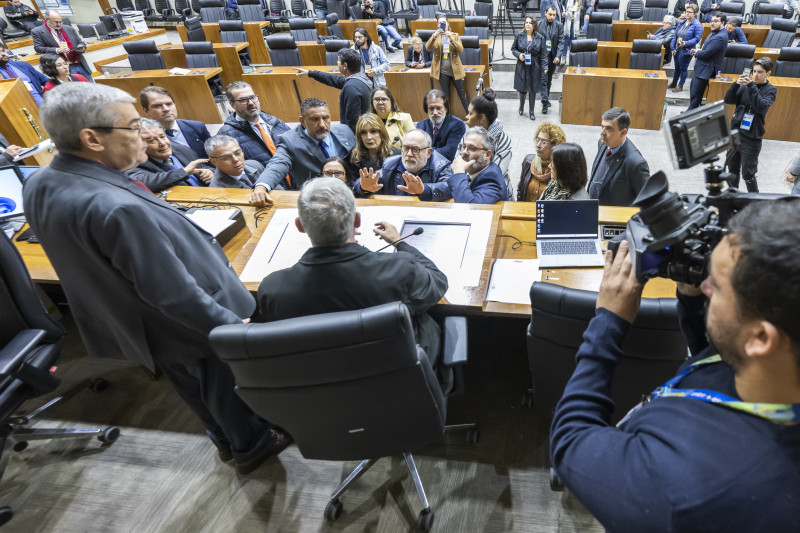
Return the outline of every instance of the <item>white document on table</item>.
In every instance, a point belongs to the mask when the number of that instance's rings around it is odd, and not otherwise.
[[[497,259],[494,264],[487,296],[488,301],[507,303],[530,305],[530,291],[533,281],[542,281],[542,272],[539,268],[539,261],[535,259],[520,260],[516,259]]]
[[[217,236],[230,226],[235,223],[234,217],[238,210],[236,209],[197,209],[186,213],[186,217],[190,219],[196,224],[212,235]]]

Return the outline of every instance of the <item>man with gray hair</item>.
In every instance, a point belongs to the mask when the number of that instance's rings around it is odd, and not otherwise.
[[[459,145],[458,154],[452,164],[453,175],[447,180],[446,185],[452,192],[453,199],[457,203],[493,204],[508,199],[508,193],[502,170],[492,160],[496,145],[496,141],[486,129],[478,126],[467,129],[463,142]]]
[[[239,473],[247,473],[289,444],[291,437],[255,416],[234,392],[234,379],[229,367],[214,355],[208,343],[208,333],[218,325],[248,322],[256,304],[236,274],[217,241],[177,210],[122,173],[146,161],[145,145],[139,135],[140,121],[132,96],[109,86],[69,83],[49,91],[39,114],[58,151],[51,163],[28,178],[23,192],[26,216],[59,277],[82,338],[90,355],[103,356],[121,355],[152,370],[160,367],[180,396],[202,421],[222,460],[235,460]]]
[[[235,139],[226,135],[218,134],[206,140],[205,145],[205,152],[209,154],[209,158],[216,167],[216,171],[209,187],[239,188],[252,189],[258,177],[264,168],[262,164],[254,160],[246,160],[243,151]]]
[[[63,18],[59,12],[52,10],[47,10],[44,14],[45,19],[43,25],[35,27],[31,32],[34,50],[38,54],[54,54],[61,55],[69,64],[70,73],[83,75],[89,82],[93,82],[92,70],[84,55],[87,47],[85,43],[77,32],[72,26],[63,24]]]
[[[664,52],[664,65],[670,62],[672,57],[671,44],[675,31],[675,20],[672,15],[666,14],[662,21],[662,26],[654,33],[647,32],[647,38],[651,40],[661,41]]]
[[[377,194],[398,195],[415,195],[424,201],[444,201],[451,198],[450,190],[446,185],[446,180],[452,173],[449,160],[433,149],[431,136],[423,130],[414,129],[407,131],[403,138],[400,155],[391,156],[386,159],[380,171],[374,173],[369,169],[360,169],[360,176],[355,185],[355,193],[363,195]]]
[[[351,190],[339,179],[322,177],[309,181],[303,187],[298,200],[298,217],[295,222],[299,231],[307,233],[312,245],[295,266],[269,274],[260,284],[257,297],[259,312],[266,322],[324,313],[360,309],[400,300],[407,305],[413,320],[417,342],[425,351],[432,365],[437,361],[440,349],[440,328],[427,313],[446,293],[448,285],[446,276],[420,251],[400,239],[397,229],[387,222],[380,222],[370,229],[383,240],[394,245],[396,253],[373,252],[357,243],[356,232],[362,223]]]

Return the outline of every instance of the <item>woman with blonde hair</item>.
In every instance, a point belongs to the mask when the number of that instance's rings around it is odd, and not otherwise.
[[[349,162],[351,167],[349,170],[354,182],[358,177],[360,169],[369,169],[377,171],[381,168],[385,159],[390,156],[400,154],[399,150],[393,147],[386,128],[380,117],[373,113],[364,113],[358,120],[355,131],[356,145],[350,153]]]
[[[383,86],[378,86],[372,90],[370,98],[371,102],[371,113],[377,114],[384,123],[390,140],[394,148],[400,149],[403,135],[408,131],[416,127],[409,113],[401,113],[393,96],[387,87]]]
[[[449,96],[450,84],[455,85],[459,98],[466,114],[469,104],[464,87],[465,71],[460,59],[459,55],[464,49],[458,34],[452,31],[446,17],[442,16],[437,19],[437,29],[426,44],[426,49],[434,52],[431,67],[431,77],[439,81],[442,91]]]
[[[517,201],[535,201],[540,198],[551,180],[551,161],[553,147],[566,142],[566,137],[564,132],[559,126],[549,122],[543,122],[538,128],[534,137],[536,153],[527,155],[523,161],[521,174],[517,191]]]
[[[432,61],[432,53],[426,49],[422,40],[419,36],[413,36],[410,41],[405,62],[406,67],[413,68],[430,68]]]

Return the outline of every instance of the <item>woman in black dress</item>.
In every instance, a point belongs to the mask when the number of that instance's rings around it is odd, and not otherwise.
[[[510,51],[517,59],[514,82],[514,89],[519,92],[520,100],[519,115],[523,116],[526,94],[530,93],[529,106],[529,120],[535,120],[534,108],[537,95],[540,91],[542,86],[546,86],[546,78],[549,56],[543,36],[538,33],[538,24],[533,17],[529,16],[525,18],[523,31],[516,35]]]

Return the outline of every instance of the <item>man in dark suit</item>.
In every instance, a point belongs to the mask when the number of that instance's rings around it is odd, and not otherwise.
[[[205,186],[209,184],[214,176],[214,172],[208,168],[202,166],[209,159],[194,159],[196,156],[192,150],[179,144],[172,145],[169,138],[159,123],[150,119],[141,119],[141,128],[140,135],[146,146],[147,160],[126,172],[127,177],[143,182],[152,192],[159,192],[171,186]]]
[[[4,7],[4,13],[9,22],[20,26],[30,33],[34,28],[43,24],[37,13],[32,7],[22,4],[20,0],[10,0]]]
[[[71,73],[83,75],[89,82],[93,82],[91,67],[83,54],[86,50],[86,44],[72,26],[63,24],[62,15],[56,11],[49,10],[45,11],[45,23],[33,29],[31,33],[35,52],[39,54],[59,54],[68,62]]]
[[[457,147],[466,130],[466,126],[463,121],[449,114],[449,96],[439,89],[433,89],[427,92],[423,101],[423,108],[429,118],[416,123],[416,127],[431,136],[433,149],[449,161],[453,161],[457,151]]]
[[[321,173],[324,161],[330,157],[336,156],[346,159],[356,143],[354,134],[345,124],[331,125],[330,111],[326,103],[318,98],[308,98],[301,103],[300,125],[281,137],[275,155],[266,166],[256,183],[251,194],[250,203],[258,207],[263,207],[273,202],[268,193],[273,189],[281,187],[294,190],[300,189],[304,183]]]
[[[217,167],[209,187],[238,188],[252,189],[259,176],[265,168],[258,161],[245,159],[243,151],[235,139],[226,135],[218,134],[208,139],[205,144],[205,150],[209,155],[209,159]]]
[[[43,87],[49,80],[49,79],[27,63],[22,61],[10,61],[10,52],[6,46],[0,40],[0,76],[5,79],[17,78],[23,81],[26,87],[37,106],[41,105],[43,92]]]
[[[700,106],[709,82],[709,79],[715,77],[722,67],[728,42],[728,35],[724,28],[727,18],[725,14],[717,11],[713,13],[710,23],[711,32],[701,44],[701,50],[693,49],[689,52],[696,58],[690,92],[690,103],[688,110],[694,109]]]
[[[414,247],[404,242],[393,244],[398,251],[392,254],[373,252],[355,242],[355,232],[361,225],[360,213],[356,212],[354,196],[348,187],[337,178],[318,178],[304,185],[298,200],[297,228],[308,235],[312,245],[295,266],[269,274],[260,284],[257,297],[259,313],[264,320],[271,321],[330,312],[360,309],[400,300],[407,305],[413,320],[417,343],[424,349],[432,365],[436,362],[440,349],[440,328],[427,313],[446,293],[448,285],[446,276],[426,257]],[[395,227],[384,221],[363,231],[373,231],[387,243],[394,243],[401,238]]]
[[[161,87],[151,85],[144,88],[139,95],[140,104],[144,113],[147,117],[160,123],[172,143],[177,143],[189,148],[195,153],[195,159],[207,157],[204,147],[205,141],[211,136],[205,124],[200,121],[177,119],[177,112],[173,97],[167,90]]]
[[[601,129],[601,137],[598,143],[598,152],[594,161],[588,187],[589,198],[598,199],[601,205],[630,206],[647,180],[650,176],[648,164],[631,141],[626,139],[631,116],[622,108],[616,107],[608,110],[602,116]]]
[[[508,199],[508,193],[502,170],[491,160],[496,146],[496,141],[486,129],[476,126],[467,130],[460,150],[461,154],[454,159],[452,166],[453,174],[447,181],[447,186],[451,189],[453,198],[456,203],[492,204]]]
[[[256,416],[234,392],[235,381],[229,368],[214,355],[208,343],[209,332],[218,325],[248,322],[256,306],[215,239],[178,211],[121,173],[146,160],[145,147],[139,135],[139,117],[132,98],[121,90],[103,85],[69,83],[50,93],[41,111],[42,122],[59,151],[50,165],[29,178],[24,189],[25,214],[57,273],[89,355],[106,356],[119,354],[151,369],[160,368],[182,398],[202,421],[222,460],[235,459],[238,472],[247,473],[289,444],[291,437]]]
[[[538,33],[542,35],[548,50],[549,61],[547,71],[547,86],[541,90],[542,98],[543,113],[546,114],[548,109],[551,105],[549,101],[549,95],[556,66],[562,62],[562,56],[565,60],[566,53],[565,46],[565,37],[562,19],[565,14],[558,1],[551,2],[546,7],[544,1],[541,6],[541,11],[544,15],[539,23]]]

